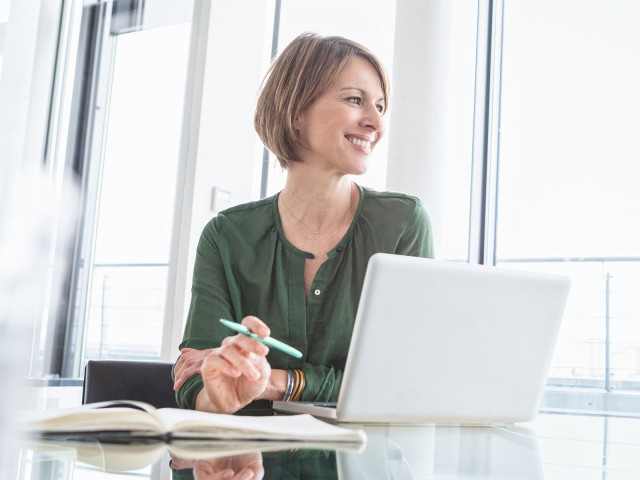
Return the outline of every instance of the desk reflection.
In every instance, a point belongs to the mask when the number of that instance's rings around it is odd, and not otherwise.
[[[402,425],[389,425],[373,426],[362,426],[367,435],[367,443],[364,451],[359,454],[347,452],[338,453],[337,465],[340,479],[355,478],[372,478],[402,480],[434,478],[434,461],[436,437],[436,427],[431,425],[422,426]]]
[[[259,450],[251,453],[211,459],[189,460],[184,460],[171,454],[171,461],[172,475],[174,479],[189,479],[208,480],[231,479],[242,479],[246,478],[259,480],[264,478],[265,473],[262,454]]]
[[[471,478],[536,480],[544,478],[536,436],[533,430],[520,426],[495,427],[445,426],[366,426],[365,430],[368,438],[366,449],[362,454],[338,453],[338,470],[340,479],[365,478],[408,480]]]
[[[522,426],[512,425],[507,427],[438,427],[436,439],[435,458],[435,469],[438,473],[438,478],[464,478],[536,480],[545,478],[536,434],[532,429]]]
[[[419,480],[452,478],[471,478],[535,480],[544,478],[536,437],[533,431],[522,426],[495,427],[418,426],[359,426],[367,432],[367,443],[365,449],[359,452],[349,451],[299,450],[271,452],[261,452],[214,459],[185,460],[172,455],[173,479],[195,479],[244,478],[243,474],[252,472],[254,476],[245,478],[283,479],[338,479],[343,480],[363,478],[389,480]]]
[[[198,479],[334,479],[349,480],[353,479],[414,480],[467,478],[476,479],[534,480],[544,478],[535,431],[523,426],[487,427],[384,425],[351,425],[355,428],[363,428],[367,435],[367,444],[361,449],[332,445],[325,450],[323,445],[259,442],[248,443],[212,442],[133,443],[129,444],[102,442],[92,437],[43,438],[30,445],[32,451],[31,458],[39,459],[40,464],[46,460],[73,463],[72,467],[58,470],[72,471],[90,464],[94,479],[99,477],[96,472],[105,472],[105,478],[111,478],[114,473],[130,478],[145,478],[139,474],[145,468],[156,467],[147,478],[167,480]],[[50,472],[51,467],[41,467],[36,461],[31,467],[36,479],[39,467]],[[159,465],[165,473],[161,475],[157,473]],[[61,479],[75,477],[59,475]]]
[[[207,459],[185,460],[171,455],[172,480],[194,480],[243,479],[248,478],[254,480],[265,479],[324,479],[331,480],[339,478],[336,467],[336,452],[331,450],[285,450],[281,451],[256,451],[245,454]]]
[[[24,480],[65,480],[70,479],[115,480],[166,480],[212,476],[231,467],[236,475],[246,468],[256,472],[254,478],[393,479],[434,479],[565,480],[570,479],[627,480],[640,478],[640,419],[636,416],[617,417],[602,415],[557,414],[542,414],[533,423],[501,427],[417,426],[364,426],[368,438],[366,446],[358,451],[341,449],[337,446],[298,444],[275,445],[266,442],[234,444],[223,442],[109,444],[88,437],[56,439],[42,438],[22,447],[15,459],[19,473],[6,477]],[[195,469],[196,461],[201,461],[201,468]]]

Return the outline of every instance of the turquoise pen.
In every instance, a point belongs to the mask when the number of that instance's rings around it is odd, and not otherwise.
[[[300,358],[303,356],[301,352],[290,346],[282,342],[271,337],[262,338],[251,332],[251,330],[244,325],[224,319],[220,319],[220,322],[227,327],[237,332],[250,337],[257,341],[266,345],[271,348],[273,348],[296,358]]]

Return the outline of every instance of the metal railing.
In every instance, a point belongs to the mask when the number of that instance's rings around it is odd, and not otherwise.
[[[632,256],[612,257],[563,257],[498,259],[496,264],[503,267],[530,269],[568,275],[572,278],[573,283],[553,363],[548,380],[544,404],[550,407],[562,407],[595,410],[640,412],[640,327],[640,301],[635,299],[640,299],[640,257]],[[557,361],[556,357],[566,359],[562,364]],[[583,332],[589,330],[593,331],[588,335]]]
[[[116,359],[120,358],[139,359],[159,359],[162,339],[168,267],[166,263],[102,263],[94,265],[85,350],[85,359]]]

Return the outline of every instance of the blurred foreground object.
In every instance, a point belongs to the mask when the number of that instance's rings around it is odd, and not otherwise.
[[[57,273],[62,271],[60,264],[67,265],[70,235],[75,222],[77,190],[72,184],[56,185],[40,170],[21,171],[3,172],[0,182],[0,382],[3,387],[0,391],[0,478],[9,478],[15,470],[16,451],[21,434],[12,423],[12,413],[18,404],[22,408],[32,408],[36,406],[29,403],[31,396],[27,396],[27,380],[35,360],[32,355],[38,342],[45,340],[49,312],[54,310],[58,300],[59,280]],[[41,331],[36,339],[35,331]]]

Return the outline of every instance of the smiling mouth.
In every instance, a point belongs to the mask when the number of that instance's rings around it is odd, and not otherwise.
[[[372,142],[364,140],[350,136],[346,136],[347,140],[354,144],[358,146],[366,149],[370,149],[371,147]]]

